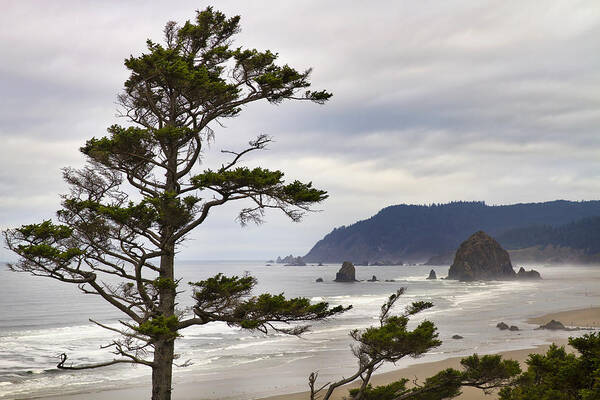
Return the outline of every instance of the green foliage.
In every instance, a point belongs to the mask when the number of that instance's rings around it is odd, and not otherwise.
[[[406,384],[408,381],[408,379],[402,379],[388,385],[380,386],[373,388],[371,384],[367,385],[366,391],[363,395],[362,400],[394,400],[398,395],[407,391]],[[356,389],[350,389],[349,392],[352,399],[358,394],[359,390],[358,388]]]
[[[412,331],[407,330],[408,317],[400,316],[390,316],[381,327],[368,327],[361,335],[360,342],[367,347],[366,353],[373,357],[381,356],[390,358],[390,361],[400,356],[404,356],[409,355],[415,357],[420,355],[432,348],[440,345],[441,341],[437,340],[438,335],[435,327],[433,323],[429,321],[425,321],[420,324]]]
[[[522,374],[514,387],[503,389],[500,393],[500,400],[600,400],[600,333],[591,333],[578,338],[570,338],[569,342],[580,354],[568,354],[563,347],[551,346],[545,355],[531,354],[527,360],[528,370]]]
[[[215,276],[199,282],[190,283],[194,288],[193,296],[196,302],[193,310],[199,318],[207,323],[213,321],[225,321],[231,326],[237,326],[244,329],[257,330],[266,333],[269,328],[276,331],[289,334],[299,334],[307,330],[309,326],[296,326],[289,328],[273,325],[273,323],[289,323],[314,320],[321,320],[348,310],[352,307],[339,306],[330,308],[327,302],[311,304],[309,298],[296,298],[286,299],[283,294],[276,295],[266,294],[250,297],[251,292],[256,283],[256,279],[251,276],[237,277],[239,276],[227,277],[220,273]]]
[[[70,246],[69,240],[73,234],[73,230],[69,226],[53,224],[49,219],[39,224],[33,224],[25,225],[14,230],[14,234],[19,235],[21,243],[11,248],[21,256],[27,259],[45,263],[55,263],[58,265],[67,265],[74,258],[84,255],[86,253],[79,248]]]
[[[172,279],[168,278],[165,278],[159,277],[153,280],[152,284],[153,286],[158,289],[169,289],[174,290],[178,287],[178,283]]]
[[[51,240],[56,241],[68,238],[72,235],[73,231],[70,227],[63,225],[58,225],[54,224],[49,220],[45,220],[43,223],[24,225],[16,230],[25,237],[29,237],[36,241],[42,241]]]
[[[283,322],[316,319],[323,319],[346,310],[341,305],[330,309],[328,303],[322,302],[311,304],[309,299],[305,298],[296,298],[286,299],[283,294],[275,295],[265,293],[242,302],[234,309],[232,315],[233,319],[232,324],[247,329],[259,329],[267,321],[279,321]]]
[[[312,187],[312,182],[305,184],[296,180],[292,183],[284,186],[281,191],[282,197],[291,203],[296,204],[310,203],[319,202],[326,199],[328,196],[326,191],[319,190]]]
[[[204,173],[194,176],[190,181],[199,188],[208,188],[212,187],[221,189],[225,192],[232,192],[245,187],[257,190],[264,190],[268,188],[272,188],[282,183],[282,178],[284,174],[280,171],[272,171],[258,167],[251,170],[246,167],[240,167],[233,170],[215,172],[210,170],[203,171]]]
[[[118,125],[113,125],[107,129],[111,137],[103,137],[99,139],[93,138],[87,141],[84,147],[80,147],[80,151],[92,159],[102,164],[113,167],[118,165],[135,166],[141,164],[146,163],[155,156],[153,149],[155,145],[150,134],[147,129],[136,127],[129,127],[125,128]]]
[[[215,276],[200,282],[188,283],[194,287],[193,296],[199,306],[204,309],[211,309],[215,306],[219,306],[223,299],[238,300],[244,296],[248,295],[256,283],[256,278],[247,275],[242,277],[234,276],[228,277],[220,273]]]
[[[461,387],[466,386],[476,387],[485,391],[511,384],[513,378],[521,372],[518,362],[511,360],[504,360],[498,355],[489,355],[479,356],[475,354],[461,360],[462,371],[451,368],[445,369],[430,377],[426,378],[424,382],[410,389],[406,388],[407,379],[405,379],[386,385],[373,388],[369,385],[364,394],[363,400],[394,400],[398,398],[414,400],[438,400],[454,398],[461,394]],[[354,395],[359,391],[351,389],[350,393]]]
[[[177,332],[179,319],[174,315],[167,317],[163,315],[159,315],[140,324],[136,327],[136,331],[153,339],[173,340],[180,335]]]
[[[298,181],[285,185],[282,179],[284,175],[280,170],[272,171],[259,167],[251,170],[246,167],[240,167],[232,170],[220,171],[215,172],[207,169],[204,173],[194,176],[190,181],[199,188],[213,188],[220,192],[229,194],[238,192],[244,189],[250,189],[259,193],[266,194],[291,204],[303,204],[319,202],[327,198],[327,192],[313,188],[310,182],[306,184]]]

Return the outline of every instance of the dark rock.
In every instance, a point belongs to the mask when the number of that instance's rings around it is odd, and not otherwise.
[[[395,282],[395,280],[393,279],[386,279],[385,282]]]
[[[286,265],[287,266],[306,266],[306,263],[302,257],[298,256],[299,257],[294,257],[293,255],[289,255],[283,258],[277,256],[276,263],[281,263]]]
[[[323,282],[323,278],[320,277],[316,279],[316,282]]]
[[[556,330],[575,331],[580,329],[578,328],[568,328],[563,325],[560,321],[552,320],[551,321],[544,325],[540,325],[536,330],[546,329],[549,330]]]
[[[463,337],[459,335],[455,334],[457,335],[453,335],[452,338],[455,339],[463,339]]]
[[[368,282],[374,282],[378,281],[375,275],[373,275],[371,279],[368,280]]]
[[[522,266],[517,273],[517,278],[521,280],[538,280],[542,279],[540,274],[538,271],[531,269],[533,270],[526,271]]]
[[[448,274],[448,279],[454,279],[462,281],[515,279],[516,275],[514,271],[507,251],[503,249],[497,241],[482,231],[478,231],[461,244],[457,252]]]
[[[323,266],[323,263],[319,262],[317,266]]]
[[[501,330],[505,330],[509,329],[509,327],[506,323],[502,322],[500,322],[495,326]]]
[[[509,328],[510,331],[519,331],[519,328],[517,326],[513,325],[512,324]]]
[[[436,280],[437,278],[435,271],[432,269],[430,272],[428,277],[426,278],[429,280]]]
[[[335,282],[354,282],[356,281],[355,272],[355,268],[353,264],[351,262],[345,261],[340,269],[336,274]]]

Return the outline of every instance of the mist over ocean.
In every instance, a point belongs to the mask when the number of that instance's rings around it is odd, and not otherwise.
[[[600,305],[600,266],[530,266],[542,273],[543,281],[474,282],[469,283],[441,280],[429,281],[425,279],[432,267],[439,277],[446,277],[448,266],[404,266],[357,267],[357,278],[364,281],[353,283],[333,283],[339,265],[294,267],[268,266],[259,261],[179,262],[177,272],[181,280],[180,288],[186,289],[188,281],[197,281],[221,272],[228,275],[241,275],[247,271],[258,278],[257,292],[285,293],[289,297],[302,296],[336,305],[354,305],[353,310],[331,320],[313,325],[312,330],[300,338],[281,335],[267,335],[230,328],[221,323],[186,329],[176,347],[180,364],[189,359],[194,363],[190,367],[174,369],[175,394],[178,384],[196,383],[198,399],[241,399],[306,390],[308,373],[317,369],[323,383],[354,372],[356,363],[350,351],[349,330],[376,324],[380,306],[387,297],[401,286],[407,291],[398,304],[398,311],[413,301],[432,301],[435,307],[411,319],[413,325],[424,319],[434,321],[444,344],[418,360],[405,358],[397,366],[465,355],[531,347],[557,337],[568,337],[570,332],[534,331],[535,326],[525,323],[528,318],[551,312]],[[80,293],[74,286],[10,271],[4,265],[0,267],[0,399],[23,399],[40,396],[103,390],[120,387],[145,386],[150,384],[150,369],[143,366],[120,365],[87,371],[60,371],[55,368],[60,353],[67,353],[74,364],[111,360],[113,355],[99,347],[109,343],[115,334],[89,323],[88,317],[117,327],[120,315],[98,298]],[[499,331],[495,326],[500,321],[520,327],[518,332]],[[191,305],[189,291],[180,296],[180,309]],[[365,282],[376,274],[379,282]],[[460,340],[450,338],[456,334],[463,336]],[[314,282],[319,277],[324,279],[323,283]],[[392,278],[397,282],[383,282]],[[395,367],[387,366],[381,372]]]

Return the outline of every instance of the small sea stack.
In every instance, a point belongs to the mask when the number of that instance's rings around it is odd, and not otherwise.
[[[431,270],[428,277],[425,279],[430,280],[436,280],[437,278],[436,273],[432,268]]]
[[[335,282],[356,282],[355,269],[354,265],[348,261],[344,261],[340,270],[336,274]]]

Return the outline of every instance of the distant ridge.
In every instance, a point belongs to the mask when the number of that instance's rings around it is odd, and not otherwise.
[[[483,230],[496,237],[514,229],[545,226],[551,228],[563,225],[586,218],[600,216],[600,201],[584,201],[578,202],[557,200],[543,203],[522,203],[510,205],[489,206],[482,202],[455,202],[444,204],[420,205],[397,205],[384,208],[371,218],[357,222],[351,225],[336,228],[315,244],[304,258],[305,262],[340,262],[348,260],[359,263],[380,261],[399,262],[423,262],[436,255],[442,255],[455,250],[462,241],[478,230]],[[509,232],[507,239],[520,235],[520,231]],[[511,248],[519,248],[518,239],[514,239]]]

